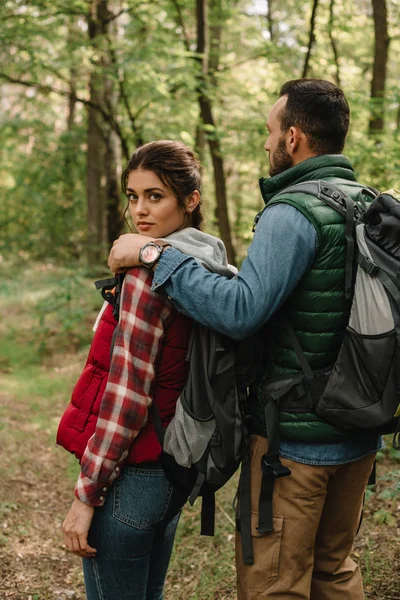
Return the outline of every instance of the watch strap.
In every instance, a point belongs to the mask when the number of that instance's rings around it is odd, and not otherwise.
[[[166,240],[160,239],[156,239],[155,238],[154,243],[164,248],[169,247],[171,247],[171,244]]]

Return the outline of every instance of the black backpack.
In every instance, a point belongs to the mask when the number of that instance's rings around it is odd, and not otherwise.
[[[163,450],[161,460],[166,476],[174,485],[188,493],[192,505],[198,496],[202,496],[201,535],[214,535],[215,493],[234,475],[247,452],[248,442],[247,417],[247,389],[254,375],[254,364],[250,360],[250,352],[254,351],[255,345],[250,340],[238,343],[202,325],[194,323],[187,358],[190,364],[188,379],[177,402],[175,415],[167,428],[163,429],[156,405],[152,403],[152,409],[158,437]]]
[[[314,412],[328,422],[348,432],[373,431],[377,433],[394,433],[393,446],[400,450],[400,230],[400,194],[392,190],[379,194],[375,190],[359,188],[373,200],[366,204],[360,195],[357,203],[335,186],[324,181],[310,181],[288,187],[280,194],[305,193],[315,196],[345,217],[345,234],[347,243],[345,285],[346,297],[352,301],[349,321],[336,362],[325,373],[313,373],[294,330],[287,319],[283,323],[302,371],[301,375],[288,382],[267,382],[262,391],[266,402],[265,415],[269,451],[262,458],[262,483],[259,516],[259,533],[273,532],[272,511],[272,497],[275,478],[290,475],[290,471],[281,464],[279,457],[279,412]]]
[[[247,389],[254,379],[257,366],[256,356],[257,344],[252,338],[240,343],[199,324],[194,322],[186,358],[189,363],[188,379],[177,401],[175,416],[164,430],[156,404],[152,403],[149,409],[152,415],[157,435],[162,449],[161,462],[166,475],[170,482],[187,494],[191,505],[198,497],[202,496],[201,535],[214,535],[215,493],[235,474],[244,456],[248,457],[247,402]],[[114,306],[114,317],[118,320],[119,304],[123,275],[118,275],[114,278],[95,282],[96,288],[101,289],[103,297]]]
[[[400,385],[400,194],[392,190],[381,194],[373,193],[375,197],[369,205],[357,204],[338,188],[324,181],[313,181],[294,185],[284,190],[284,195],[301,192],[315,196],[344,216],[346,220],[346,239],[347,243],[345,285],[346,298],[351,299],[350,317],[336,362],[326,373],[314,373],[310,366],[293,329],[289,323],[285,324],[303,374],[300,381],[293,381],[290,389],[284,389],[280,396],[281,408],[287,412],[292,408],[313,408],[318,416],[339,428],[347,431],[368,429],[383,433],[395,433],[394,446],[399,447]]]

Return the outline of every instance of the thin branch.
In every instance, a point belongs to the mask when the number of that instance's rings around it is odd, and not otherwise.
[[[176,10],[177,16],[177,24],[181,27],[183,35],[183,39],[185,47],[188,52],[190,52],[190,48],[191,42],[190,37],[186,29],[185,24],[183,18],[181,7],[179,3],[179,0],[172,0],[172,4],[173,4]]]
[[[216,507],[218,508],[228,521],[233,527],[236,527],[236,524],[232,518],[228,514],[220,503],[216,501]]]
[[[40,66],[52,74],[65,83],[69,85],[69,79],[60,73],[60,71],[50,66],[40,62]]]
[[[123,152],[126,157],[129,158],[129,152],[126,141],[123,135],[118,122],[116,121],[111,113],[107,113],[101,106],[89,100],[87,100],[78,96],[72,92],[58,89],[51,86],[32,81],[26,81],[14,78],[0,71],[0,79],[6,80],[10,83],[21,85],[27,87],[32,87],[41,91],[46,94],[54,93],[58,95],[72,99],[88,107],[94,108],[96,110],[101,114],[105,122],[109,123],[120,139]]]
[[[118,76],[118,81],[120,96],[122,100],[131,123],[132,129],[134,134],[136,138],[137,145],[141,145],[144,143],[143,139],[142,134],[137,125],[137,113],[135,116],[133,113],[129,101],[128,95],[125,88],[125,80],[124,76]],[[111,40],[109,36],[107,36],[108,48],[111,62],[115,69],[118,74],[118,63],[116,53]]]
[[[315,41],[315,18],[319,0],[313,0],[313,4],[310,22],[309,36],[309,40],[307,52],[305,61],[303,69],[302,78],[307,77],[311,55],[312,47]]]
[[[66,5],[64,6],[58,6],[54,12],[48,12],[48,6],[44,3],[37,2],[36,6],[45,13],[49,16],[62,16],[60,15],[67,16],[65,15],[72,16],[85,16],[88,14],[84,11],[72,9]]]
[[[263,52],[252,56],[250,56],[234,63],[229,65],[224,66],[219,68],[218,72],[222,72],[235,68],[244,64],[250,61],[259,59],[260,58],[265,58],[265,52]]]
[[[128,14],[132,12],[132,9],[130,8],[126,8],[128,9],[121,9],[118,13],[114,14],[111,14],[106,20],[106,22],[107,24],[117,19],[123,14]]]
[[[76,101],[90,107],[92,107],[101,112],[103,116],[108,118],[109,116],[100,106],[90,101],[83,98],[79,97],[72,93],[67,91],[58,89],[51,86],[32,81],[25,81],[20,79],[14,78],[0,71],[0,79],[4,79],[10,83],[17,84],[27,87],[33,87],[45,93],[55,93],[59,95],[67,97],[71,97]]]
[[[334,15],[334,4],[335,0],[331,0],[330,3],[328,30],[330,40],[333,53],[336,70],[336,83],[340,88],[340,71],[339,58],[336,41],[333,35]]]

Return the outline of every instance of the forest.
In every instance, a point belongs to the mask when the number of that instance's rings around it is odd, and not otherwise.
[[[303,77],[328,79],[343,88],[351,108],[351,126],[344,153],[352,161],[358,180],[380,190],[400,187],[400,0],[0,0],[0,443],[0,600],[82,600],[85,596],[79,559],[65,552],[60,527],[73,497],[74,481],[80,469],[74,459],[55,446],[55,430],[86,357],[101,299],[91,283],[102,274],[108,277],[107,258],[112,242],[128,229],[122,217],[126,202],[119,181],[133,151],[142,144],[157,139],[180,140],[195,150],[203,166],[202,198],[205,211],[205,231],[223,238],[231,264],[240,266],[252,237],[253,218],[263,205],[257,180],[268,175],[268,158],[264,149],[267,115],[285,81]],[[199,537],[199,506],[184,508],[166,587],[166,600],[234,600],[235,590],[233,498],[236,478],[224,487],[217,501],[217,529],[215,539]],[[400,515],[399,454],[394,451],[388,436],[385,450],[379,454],[376,486],[367,490],[364,519],[353,553],[362,570],[367,600],[397,600],[400,596]]]
[[[204,195],[208,230],[223,237],[231,263],[240,261],[251,238],[250,225],[253,214],[260,206],[257,178],[267,175],[267,158],[264,150],[266,116],[284,81],[301,77],[328,78],[343,88],[350,102],[352,126],[345,151],[353,163],[359,178],[380,190],[397,185],[399,169],[400,99],[399,91],[400,3],[396,0],[258,0],[160,1],[62,0],[3,1],[2,6],[2,25],[0,33],[1,135],[0,192],[1,256],[37,260],[87,260],[91,265],[103,262],[110,245],[125,228],[121,216],[124,204],[119,182],[121,172],[136,146],[155,139],[176,138],[195,148],[204,166]]]

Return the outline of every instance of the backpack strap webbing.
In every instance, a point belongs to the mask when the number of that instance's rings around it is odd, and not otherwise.
[[[120,303],[122,287],[125,274],[116,274],[114,277],[95,281],[94,283],[96,290],[101,289],[102,296],[113,308],[113,315],[116,321],[119,322]],[[110,359],[111,361],[118,329],[118,325],[113,332],[110,347]]]
[[[113,276],[113,277],[95,281],[94,284],[96,289],[104,289],[109,290],[116,286],[117,282],[117,280],[116,276]]]
[[[189,502],[192,507],[199,494],[202,493],[201,525],[201,535],[214,536],[215,526],[215,492],[208,489],[202,489],[205,480],[205,476],[203,473],[199,472],[190,494]],[[165,430],[163,426],[158,408],[155,402],[153,401],[149,408],[152,416],[158,440],[163,449]]]
[[[353,292],[353,279],[354,257],[355,252],[354,231],[355,222],[354,219],[355,215],[354,208],[354,202],[348,196],[342,195],[347,209],[346,213],[345,231],[346,247],[345,281],[345,299],[348,300],[352,298]]]
[[[391,295],[396,304],[400,306],[400,291],[399,287],[400,283],[396,285],[383,269],[374,264],[369,258],[361,254],[360,254],[358,258],[358,263],[369,275],[378,279]]]
[[[190,505],[192,506],[199,495],[202,489],[203,485],[205,481],[205,474],[201,472],[198,472],[197,478],[190,495],[189,500]]]
[[[371,473],[370,473],[367,485],[370,486],[375,485],[376,483],[376,460],[375,460],[372,467]]]
[[[119,319],[119,315],[121,294],[123,281],[126,273],[118,273],[113,277],[101,280],[94,281],[95,288],[101,290],[102,297],[110,304],[113,306],[113,315],[117,322]]]
[[[360,218],[367,208],[363,198],[358,204],[351,198],[337,187],[323,180],[316,180],[297,184],[287,187],[274,197],[274,199],[280,196],[301,192],[311,195],[317,198],[345,217],[346,260],[345,267],[345,300],[351,299],[353,291],[353,282],[355,246],[354,237],[354,230],[355,224]],[[373,195],[370,190],[360,188],[369,195]]]
[[[156,434],[161,447],[163,448],[165,432],[160,415],[158,408],[154,400],[149,407],[149,411],[152,416]]]
[[[396,429],[394,433],[393,440],[393,448],[400,451],[400,418],[398,418],[398,421]]]
[[[207,489],[203,491],[202,496],[201,523],[201,529],[200,531],[201,535],[214,536],[215,522],[215,492]]]
[[[265,421],[267,433],[268,445],[268,449],[261,460],[262,479],[259,503],[259,517],[258,530],[260,534],[270,533],[274,531],[273,524],[273,495],[275,480],[281,477],[289,476],[292,472],[281,463],[279,456],[279,397],[264,388],[265,412]]]
[[[239,508],[239,513],[236,519],[236,528],[241,534],[242,558],[244,564],[254,564],[254,559],[252,537],[251,510],[251,480],[250,463],[249,448],[247,447],[244,452],[238,490]]]

